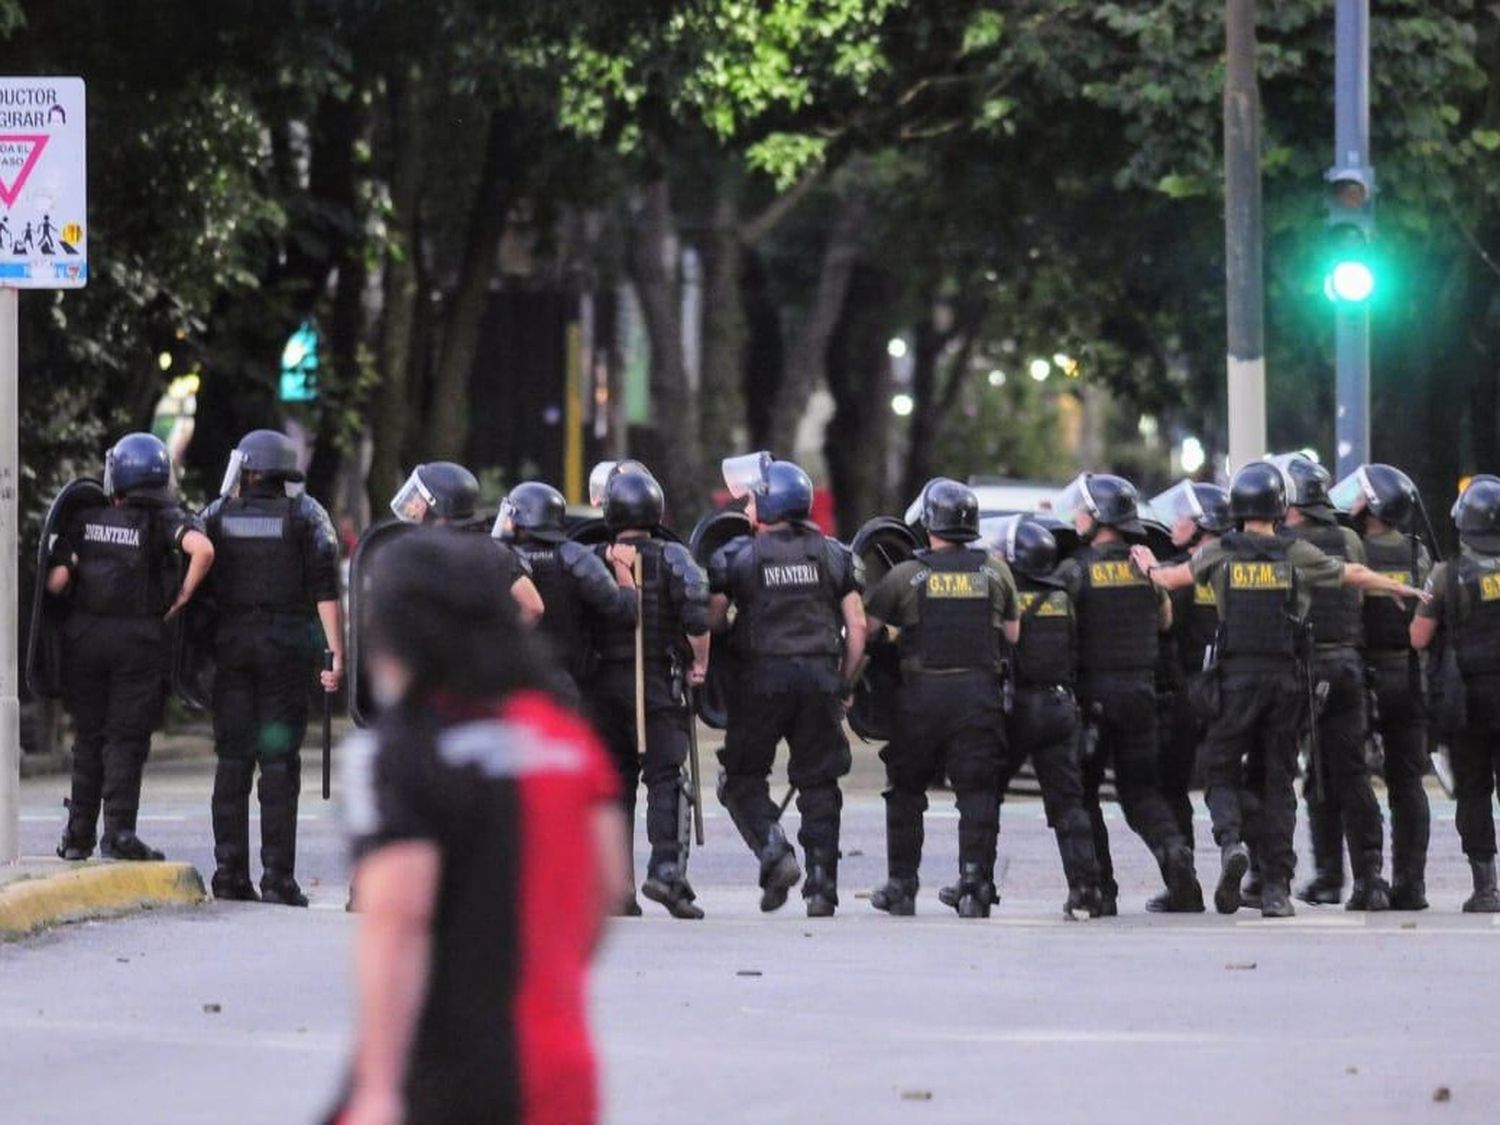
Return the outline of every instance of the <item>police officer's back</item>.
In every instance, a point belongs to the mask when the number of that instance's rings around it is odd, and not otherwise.
[[[308,904],[294,877],[301,746],[308,722],[309,702],[323,650],[332,654],[332,668],[321,677],[324,691],[336,691],[343,671],[337,536],[327,512],[312,497],[290,487],[304,480],[291,439],[277,431],[259,430],[245,435],[232,456],[219,498],[203,512],[219,560],[211,583],[216,619],[214,644],[217,667],[213,703],[217,765],[212,805],[216,864],[212,888],[217,898],[248,900],[257,897],[249,873],[249,796],[258,766],[262,849],[261,899],[289,905]]]
[[[137,432],[123,438],[107,453],[103,483],[108,505],[78,511],[57,537],[49,562],[47,589],[53,596],[68,596],[71,608],[64,627],[65,702],[76,728],[68,824],[57,853],[64,859],[83,860],[93,852],[102,803],[104,830],[101,849],[105,857],[132,860],[162,859],[135,834],[142,778],[152,733],[161,721],[171,643],[166,624],[186,607],[213,564],[214,548],[176,498],[171,459],[164,445],[152,435]],[[174,556],[186,555],[188,568],[179,585]]]
[[[823,535],[810,521],[812,482],[797,465],[753,454],[752,472],[743,490],[755,534],[733,540],[714,555],[709,572],[715,630],[728,629],[731,604],[736,611],[731,642],[737,663],[736,682],[731,691],[720,797],[749,848],[760,859],[761,910],[779,909],[801,874],[769,794],[768,778],[779,742],[785,738],[789,747],[788,778],[798,791],[800,838],[810,871],[804,893],[810,916],[831,916],[837,905],[838,842],[842,799],[837,781],[850,769],[849,745],[842,729],[843,701],[851,697],[854,674],[863,653],[865,622],[854,558],[846,548]]]

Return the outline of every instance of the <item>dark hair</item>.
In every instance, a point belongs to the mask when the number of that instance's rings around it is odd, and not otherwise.
[[[490,538],[443,528],[415,528],[382,549],[374,561],[365,627],[373,647],[399,659],[411,673],[413,698],[442,693],[477,701],[496,701],[518,690],[541,687],[548,659],[530,632],[521,625],[496,544]]]

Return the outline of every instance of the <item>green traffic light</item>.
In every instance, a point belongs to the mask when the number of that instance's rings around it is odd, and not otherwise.
[[[1329,273],[1325,281],[1325,294],[1331,301],[1347,303],[1362,303],[1370,298],[1375,288],[1375,277],[1368,263],[1356,260],[1338,262]]]

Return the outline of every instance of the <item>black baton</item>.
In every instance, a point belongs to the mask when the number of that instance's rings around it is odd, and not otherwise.
[[[331,795],[332,708],[333,704],[333,692],[328,691],[324,685],[320,684],[323,689],[322,767],[322,799],[329,800]],[[331,673],[334,669],[334,654],[332,650],[324,650],[323,671]]]

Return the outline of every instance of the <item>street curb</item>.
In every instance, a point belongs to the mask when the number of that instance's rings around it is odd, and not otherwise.
[[[201,904],[207,897],[201,874],[190,864],[161,862],[110,862],[86,865],[60,874],[18,880],[0,888],[0,940],[15,940],[44,928],[85,919],[107,917],[158,907]]]

